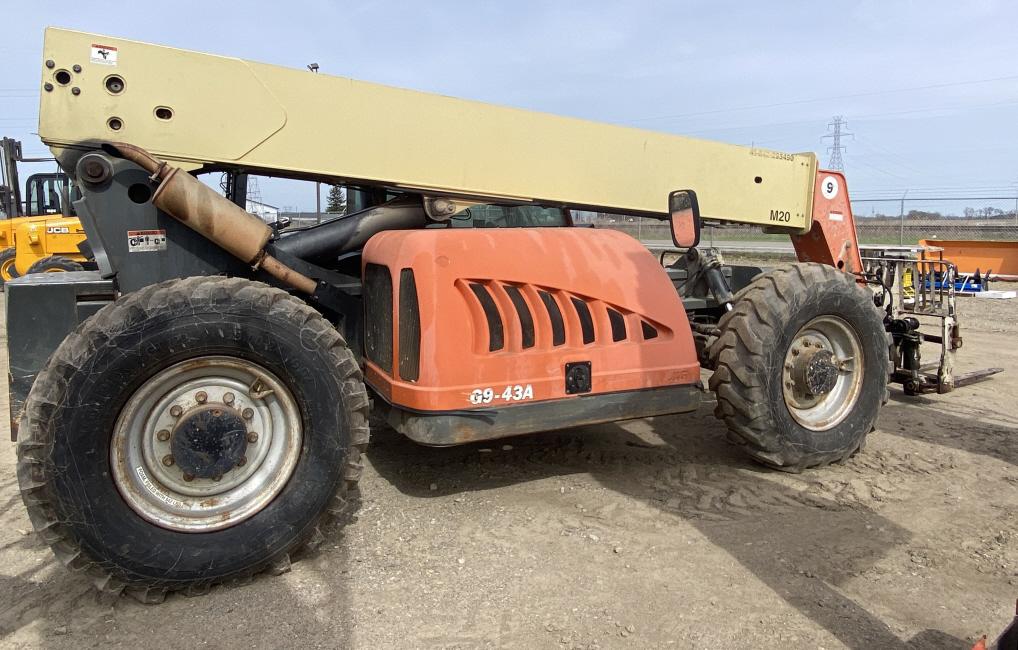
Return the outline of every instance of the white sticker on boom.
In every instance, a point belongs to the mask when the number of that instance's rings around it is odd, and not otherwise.
[[[839,191],[839,182],[837,178],[833,176],[825,176],[821,182],[821,188],[822,194],[825,199],[830,200],[836,197]]]
[[[103,65],[116,66],[118,57],[118,47],[92,43],[91,45],[90,62]]]
[[[128,244],[128,251],[132,253],[137,252],[146,252],[163,251],[167,249],[166,230],[127,230]]]
[[[840,222],[844,220],[843,214],[835,212],[830,212],[828,216],[830,221],[835,221]]]

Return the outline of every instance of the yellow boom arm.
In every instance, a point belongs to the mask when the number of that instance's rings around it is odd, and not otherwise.
[[[49,27],[45,35],[39,134],[56,155],[89,140],[127,141],[188,169],[225,164],[284,176],[329,178],[344,182],[500,201],[532,201],[548,205],[665,217],[668,193],[678,188],[696,191],[703,217],[803,231],[810,229],[816,158],[813,154],[786,154],[510,108],[105,36]]]

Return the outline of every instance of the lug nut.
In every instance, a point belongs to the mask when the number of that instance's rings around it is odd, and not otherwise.
[[[247,420],[249,420],[253,418],[254,413],[253,409],[249,408],[245,408],[242,412],[242,417]]]
[[[247,461],[246,457],[244,456],[243,456],[237,461],[236,466],[241,467],[245,465]]]
[[[792,382],[786,382],[786,387],[790,389],[793,389],[794,387],[794,383]]]
[[[222,414],[222,410],[217,408],[218,409],[213,409],[212,412],[213,417],[220,417]]]
[[[159,441],[164,442],[168,441],[170,437],[170,432],[164,429],[157,432],[156,436]]]
[[[162,462],[164,466],[169,467],[174,465],[175,461],[174,456],[167,454],[162,458]]]
[[[229,405],[233,403],[235,399],[233,392],[228,392],[223,395],[222,401],[226,404]]]
[[[792,363],[786,363],[785,365],[785,369],[789,371],[793,370],[794,367]]]
[[[222,478],[222,476],[221,474],[213,477],[213,481],[219,482]]]
[[[799,350],[795,348],[794,347],[791,351],[791,352],[793,356],[797,356],[799,354]]]
[[[194,475],[188,473],[184,473],[182,477],[185,482],[190,482],[194,480]]]
[[[258,441],[259,435],[257,432],[252,431],[247,434],[247,441],[250,443],[254,443]]]
[[[182,407],[178,405],[173,405],[170,410],[171,417],[180,417],[183,411]]]
[[[203,391],[198,391],[195,395],[195,399],[198,403],[202,404],[206,402],[208,398],[207,392]]]

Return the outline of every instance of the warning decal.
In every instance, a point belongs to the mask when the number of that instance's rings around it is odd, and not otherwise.
[[[116,47],[93,43],[91,45],[90,62],[104,65],[117,66],[118,50]]]
[[[162,251],[166,250],[166,230],[127,230],[128,244],[128,252],[145,252]]]

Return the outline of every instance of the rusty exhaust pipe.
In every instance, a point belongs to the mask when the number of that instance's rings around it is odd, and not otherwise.
[[[256,270],[260,268],[283,283],[304,293],[314,294],[317,284],[314,280],[298,272],[265,253],[264,249],[272,234],[272,229],[265,223],[222,196],[189,174],[158,159],[137,146],[120,142],[104,144],[102,148],[107,153],[130,160],[150,173],[153,181],[159,183],[151,199],[155,206],[215,243]]]

